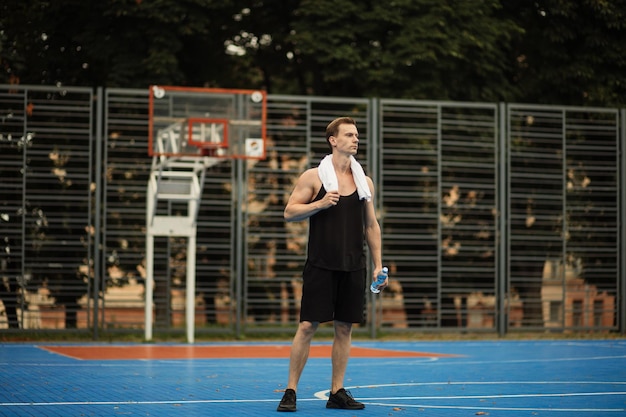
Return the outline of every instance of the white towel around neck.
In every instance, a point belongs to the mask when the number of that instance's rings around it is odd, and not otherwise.
[[[338,190],[338,182],[332,161],[332,153],[324,157],[320,163],[318,169],[318,175],[325,189],[328,191]],[[352,173],[357,189],[358,194],[360,199],[366,199],[367,201],[371,201],[371,192],[363,169],[359,162],[352,156],[350,156],[351,168]]]

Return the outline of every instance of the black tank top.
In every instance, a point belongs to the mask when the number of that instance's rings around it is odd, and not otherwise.
[[[364,247],[364,218],[365,202],[359,199],[357,191],[348,196],[341,196],[337,205],[321,211],[310,217],[308,249],[308,262],[317,267],[330,270],[347,271],[355,271],[366,267],[366,261]],[[322,199],[327,192],[322,186],[314,201]]]

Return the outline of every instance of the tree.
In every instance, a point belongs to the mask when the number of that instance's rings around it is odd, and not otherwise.
[[[31,1],[6,0],[0,7],[0,81],[33,84],[146,88],[150,84],[158,84],[239,88],[265,88],[269,93],[478,101],[508,101],[582,105],[619,106],[626,102],[626,47],[623,41],[626,24],[625,0],[614,2],[548,0],[530,1],[471,0],[452,3],[433,0],[397,0],[390,2],[343,0],[276,0],[272,1],[214,0],[111,0],[93,3],[77,0]]]
[[[303,1],[297,12],[299,20],[294,23],[294,42],[296,46],[298,59],[306,63],[312,74],[312,84],[316,94],[331,95],[379,96],[430,99],[476,100],[501,100],[511,96],[511,87],[507,85],[506,76],[508,43],[522,32],[512,21],[501,16],[499,2],[467,1],[453,6],[434,0],[382,2],[359,2],[344,0],[339,4],[333,1]]]
[[[220,80],[228,74],[227,68],[217,64],[224,57],[223,36],[219,34],[228,28],[226,22],[234,12],[231,1],[201,0],[143,2],[139,0],[112,0],[94,3],[75,0],[22,2],[11,0],[2,6],[1,30],[4,35],[2,53],[4,72],[3,77],[18,76],[23,84],[31,84],[120,87],[144,87],[153,83],[189,85]]]
[[[525,31],[524,37],[518,39],[515,48],[518,67],[511,82],[519,86],[520,94],[515,98],[520,101],[549,104],[607,106],[623,106],[626,102],[626,44],[625,40],[626,20],[626,0],[604,1],[584,0],[575,2],[564,0],[542,0],[530,2],[519,0],[511,2],[503,2],[508,13]]]

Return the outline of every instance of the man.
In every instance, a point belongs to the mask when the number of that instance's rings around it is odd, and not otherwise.
[[[334,321],[334,339],[332,349],[332,374],[330,395],[326,407],[355,410],[364,408],[363,404],[355,400],[343,386],[351,345],[352,324],[362,322],[363,317],[366,282],[366,258],[363,248],[366,241],[374,265],[373,272],[374,278],[382,270],[381,247],[381,233],[372,200],[374,189],[373,181],[364,174],[362,168],[355,158],[359,142],[356,123],[352,118],[342,117],[332,121],[326,128],[326,139],[332,153],[323,159],[319,166],[305,171],[297,181],[284,211],[286,221],[310,220],[307,260],[304,268],[300,322],[291,347],[288,384],[277,411],[296,411],[296,393],[299,380],[308,358],[311,341],[320,323]],[[378,288],[384,289],[388,283],[386,279]]]

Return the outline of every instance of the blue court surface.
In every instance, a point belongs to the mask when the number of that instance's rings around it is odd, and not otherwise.
[[[0,344],[0,415],[5,416],[282,416],[473,416],[601,416],[626,415],[626,339],[607,340],[453,341],[404,342],[355,341],[346,377],[346,388],[367,407],[359,411],[329,410],[325,408],[330,380],[329,342],[316,343],[298,386],[298,413],[277,413],[276,408],[287,382],[289,343],[201,343],[190,345],[11,343]]]

